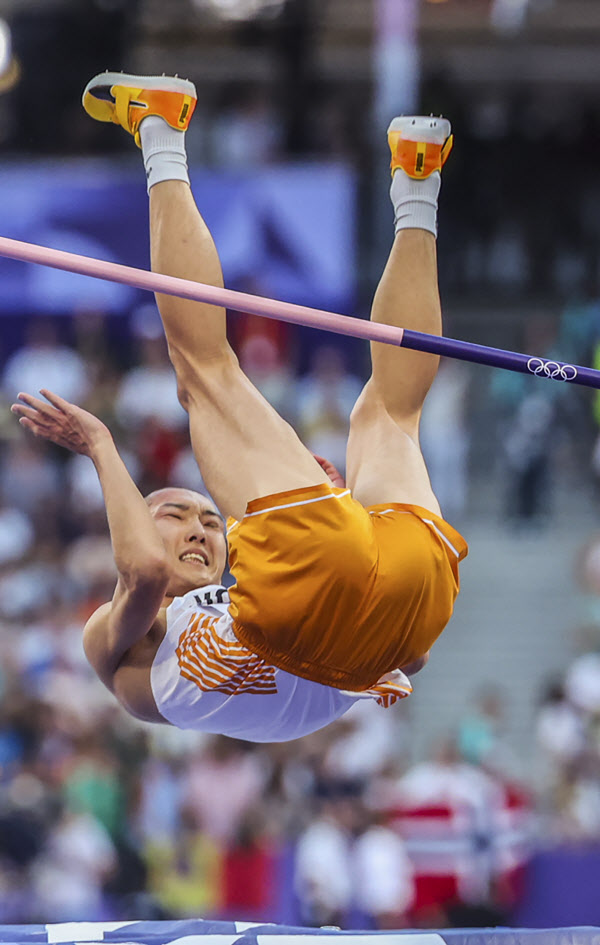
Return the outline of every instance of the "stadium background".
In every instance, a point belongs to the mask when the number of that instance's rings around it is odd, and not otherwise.
[[[171,482],[199,486],[152,299],[133,290],[0,260],[1,369],[0,472],[0,922],[204,916],[363,927],[600,924],[600,585],[598,503],[600,405],[594,393],[446,361],[428,401],[422,438],[444,511],[472,545],[457,611],[408,704],[389,712],[365,707],[311,738],[287,745],[255,746],[135,724],[119,710],[85,666],[80,643],[82,622],[111,593],[114,579],[101,500],[88,462],[22,436],[7,408],[17,390],[48,386],[93,410],[109,423],[143,491]],[[590,0],[0,0],[5,73],[0,108],[2,234],[140,266],[148,266],[146,197],[140,157],[122,132],[89,121],[78,102],[87,78],[103,68],[184,74],[197,83],[200,105],[187,139],[195,193],[215,233],[229,287],[365,316],[392,237],[384,127],[393,114],[421,110],[451,117],[458,142],[444,175],[441,203],[440,280],[448,335],[583,364],[600,359],[600,134],[600,4]],[[349,409],[367,370],[366,349],[357,343],[232,314],[231,331],[246,371],[314,448],[342,463]]]

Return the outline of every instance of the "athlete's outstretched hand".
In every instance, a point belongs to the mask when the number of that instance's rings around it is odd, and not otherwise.
[[[343,488],[346,484],[343,476],[330,461],[312,452],[313,456],[335,486]]]
[[[48,403],[26,393],[18,393],[19,402],[12,405],[11,411],[19,417],[19,423],[31,432],[71,451],[92,457],[95,448],[102,443],[112,439],[110,431],[97,417],[46,389],[39,391]]]

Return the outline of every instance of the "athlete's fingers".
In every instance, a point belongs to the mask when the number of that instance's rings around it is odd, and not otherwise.
[[[19,392],[17,395],[17,399],[26,403],[43,403],[39,399],[32,395],[26,392]]]
[[[24,427],[31,431],[35,436],[39,435],[39,430],[36,424],[32,420],[22,415],[19,419],[19,423]]]
[[[56,394],[46,389],[41,389],[40,392],[53,406],[63,412],[68,408],[72,406],[72,404]]]
[[[331,461],[313,452],[312,454],[314,458],[328,476],[334,485],[340,487],[345,487],[345,481],[343,476]]]
[[[40,437],[71,449],[70,443],[65,441],[65,437],[63,431],[55,424],[45,424],[40,421],[40,415],[29,408],[18,405],[14,405],[18,408],[12,412],[19,414],[19,424],[32,433],[35,437]]]
[[[41,419],[38,411],[34,408],[29,407],[22,404],[13,404],[10,411],[12,412],[20,417],[26,417],[34,421],[38,421]]]
[[[18,395],[18,399],[29,406],[37,410],[41,414],[49,418],[56,419],[57,417],[57,413],[56,409],[38,398],[24,392],[20,392]]]
[[[23,404],[13,404],[10,410],[19,417],[19,422],[26,421],[22,424],[36,435],[40,435],[57,442],[59,437],[64,435],[64,426],[59,415],[55,416],[43,414],[35,407],[30,407]]]

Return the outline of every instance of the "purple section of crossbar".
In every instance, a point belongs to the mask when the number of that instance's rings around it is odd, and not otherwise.
[[[0,255],[129,285],[138,288],[229,308],[235,310],[368,340],[381,342],[547,378],[600,389],[600,372],[593,369],[428,334],[257,296],[125,266],[19,241],[0,236]]]
[[[541,377],[600,389],[600,371],[586,367],[482,345],[423,333],[405,329],[401,347],[433,353],[453,358],[505,369]]]

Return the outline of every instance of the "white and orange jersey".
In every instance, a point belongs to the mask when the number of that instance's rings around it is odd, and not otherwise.
[[[166,611],[166,633],[152,664],[151,683],[158,710],[167,721],[181,729],[194,729],[259,742],[291,740],[313,732],[342,716],[359,698],[373,698],[386,708],[412,692],[408,678],[399,670],[389,673],[373,688],[359,692],[338,689],[298,677],[269,664],[239,642],[233,630],[227,589],[219,585],[200,588],[174,600]]]

